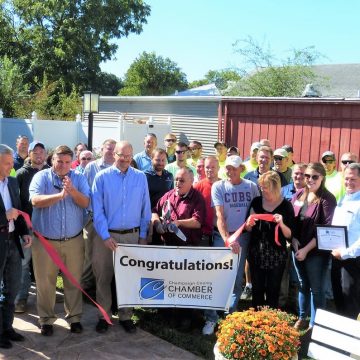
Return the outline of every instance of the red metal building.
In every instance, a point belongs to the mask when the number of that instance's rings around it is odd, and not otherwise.
[[[294,149],[294,160],[307,162],[314,161],[319,161],[322,153],[327,150],[333,151],[338,159],[344,152],[351,151],[360,156],[360,100],[354,99],[288,98],[222,98],[219,108],[219,115],[218,138],[230,145],[238,146],[241,156],[248,157],[252,142],[265,138],[269,139],[274,150],[285,144],[292,145]]]

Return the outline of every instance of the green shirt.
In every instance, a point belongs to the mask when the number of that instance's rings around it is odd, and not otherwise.
[[[327,189],[329,191],[334,195],[337,201],[338,202],[345,193],[344,180],[342,174],[334,170],[332,174],[328,175],[326,175],[325,186]]]

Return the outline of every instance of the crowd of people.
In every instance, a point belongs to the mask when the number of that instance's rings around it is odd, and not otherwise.
[[[42,336],[53,335],[55,320],[56,283],[59,270],[37,237],[30,232],[18,210],[26,212],[31,217],[33,228],[49,241],[73,276],[90,293],[94,293],[96,300],[111,318],[114,310],[114,297],[112,253],[120,242],[127,244],[224,247],[228,245],[235,254],[241,252],[239,265],[229,312],[237,311],[239,299],[252,300],[252,306],[289,307],[298,311],[299,318],[295,325],[298,330],[313,327],[316,309],[326,307],[326,298],[333,298],[338,313],[355,319],[360,312],[360,166],[357,156],[350,152],[342,154],[340,161],[341,170],[337,172],[335,154],[329,150],[309,164],[295,162],[297,155],[289,144],[273,150],[268,139],[252,143],[247,159],[243,161],[237,148],[220,141],[214,144],[214,155],[204,157],[200,141],[179,142],[175,134],[166,134],[161,147],[155,134],[146,134],[143,152],[133,154],[132,143],[105,139],[97,156],[81,142],[73,150],[62,144],[47,154],[45,142],[33,141],[30,145],[27,136],[18,136],[15,152],[8,145],[0,144],[0,281],[2,285],[0,305],[0,348],[10,348],[13,341],[23,341],[24,337],[13,329],[14,312],[26,312],[31,278],[31,263],[36,284],[36,303]],[[82,333],[82,293],[64,276],[64,304],[66,317],[72,333]],[[346,226],[348,246],[324,250],[318,248],[317,226]],[[168,313],[176,319],[176,325],[185,331],[192,326],[195,311],[184,309]],[[220,314],[213,310],[199,311],[205,322],[201,332],[205,335],[213,334]],[[129,333],[137,332],[132,320],[133,308],[117,308],[120,325]],[[95,331],[101,333],[108,332],[109,325],[100,312]],[[228,242],[233,233],[245,223],[245,230],[237,240]],[[184,238],[169,229],[169,223],[178,228]],[[258,214],[272,215],[272,221],[268,221]],[[275,228],[279,228],[279,237],[275,237]]]

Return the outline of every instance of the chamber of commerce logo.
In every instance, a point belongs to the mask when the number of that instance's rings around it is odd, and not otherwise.
[[[140,288],[139,293],[140,299],[145,300],[164,300],[164,288],[165,290],[164,280],[160,279],[148,278],[141,278],[140,283]]]

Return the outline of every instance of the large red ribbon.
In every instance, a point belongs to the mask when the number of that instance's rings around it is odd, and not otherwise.
[[[233,242],[237,240],[237,239],[242,233],[245,228],[246,222],[244,224],[239,227],[239,229],[234,232],[227,240],[225,244],[227,248],[232,242]],[[262,220],[270,222],[275,222],[275,220],[274,215],[270,214],[251,214],[248,218]],[[281,243],[279,241],[279,237],[278,232],[279,228],[279,224],[277,224],[275,228],[275,243],[279,246],[281,246]]]
[[[95,304],[103,316],[106,321],[109,325],[113,325],[110,318],[104,309],[94,300],[87,293],[81,286],[78,282],[70,272],[53,246],[37,231],[33,230],[33,232],[38,238],[51,258],[55,264],[69,280],[69,281],[85,295]],[[20,215],[22,215],[29,229],[33,229],[31,221],[29,216],[26,212],[18,211]]]

